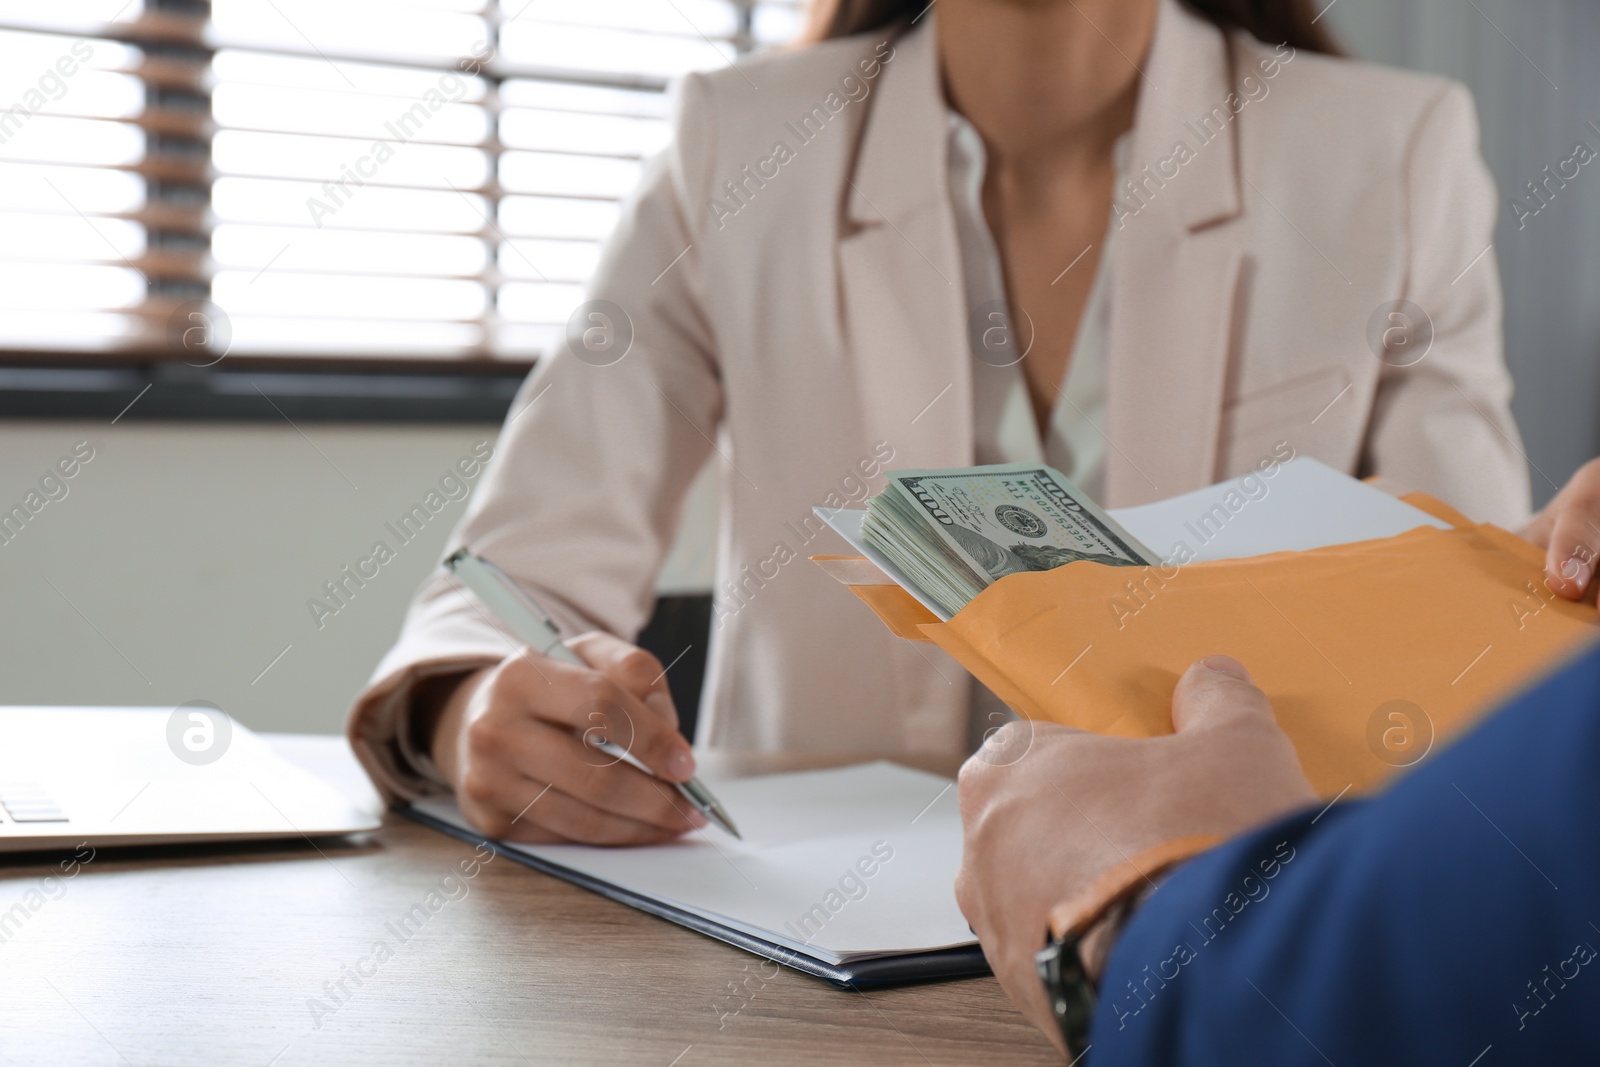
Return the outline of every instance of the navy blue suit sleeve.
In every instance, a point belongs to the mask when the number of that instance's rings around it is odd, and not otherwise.
[[[1437,752],[1386,792],[1370,800],[1308,811],[1229,843],[1180,867],[1133,917],[1109,959],[1087,1061],[1094,1067],[1146,1067],[1446,1065],[1600,1064],[1600,650],[1595,650],[1509,703],[1452,746]]]

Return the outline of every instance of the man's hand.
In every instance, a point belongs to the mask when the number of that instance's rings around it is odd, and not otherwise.
[[[1595,459],[1579,469],[1547,506],[1520,531],[1521,536],[1546,550],[1546,574],[1550,588],[1567,599],[1579,600],[1594,579],[1597,555],[1600,551],[1600,459]]]
[[[956,896],[1002,986],[1027,1017],[1059,1044],[1060,1037],[1034,966],[1034,954],[1045,945],[1049,909],[1087,887],[1096,876],[1145,849],[1170,840],[1200,834],[1232,835],[1317,800],[1288,738],[1278,726],[1267,699],[1236,660],[1213,655],[1193,665],[1180,680],[1173,695],[1173,735],[1148,739],[1113,738],[1050,724],[1010,723],[962,767],[959,794],[965,833],[963,861],[956,883]],[[1025,756],[1007,765],[985,760],[986,752],[1024,750]]]
[[[695,773],[692,751],[677,729],[677,718],[660,664],[654,656],[611,635],[594,632],[566,642],[590,666],[581,667],[524,650],[466,677],[448,698],[433,734],[432,753],[441,773],[454,788],[462,812],[473,825],[489,836],[524,842],[576,842],[611,845],[654,844],[707,824],[705,818],[668,783],[686,781]],[[631,752],[659,775],[657,779],[594,747],[594,741],[609,741]]]

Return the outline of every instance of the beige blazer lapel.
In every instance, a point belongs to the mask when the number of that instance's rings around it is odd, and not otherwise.
[[[894,444],[897,466],[958,466],[972,463],[974,432],[962,267],[946,180],[947,126],[931,16],[898,40],[872,95],[851,168],[844,177],[842,231],[838,249],[843,344],[855,373],[856,397],[868,435]]]
[[[1125,176],[1116,196],[1106,434],[1110,443],[1106,482],[1107,503],[1120,507],[1166,497],[1214,482],[1235,310],[1243,275],[1244,255],[1227,224],[1242,211],[1236,116],[1227,108],[1234,77],[1227,39],[1214,26],[1182,10],[1174,0],[1162,0],[1155,36],[1145,68]]]

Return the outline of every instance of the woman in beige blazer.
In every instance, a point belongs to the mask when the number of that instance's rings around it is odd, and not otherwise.
[[[714,455],[720,486],[715,623],[698,743],[711,748],[891,753],[963,751],[972,683],[943,654],[891,637],[870,613],[804,558],[844,547],[811,516],[812,504],[860,502],[890,468],[956,466],[1011,456],[1056,458],[1109,506],[1133,505],[1201,487],[1290,452],[1436,494],[1474,517],[1510,525],[1524,519],[1529,497],[1502,356],[1492,182],[1478,153],[1473,101],[1459,84],[1333,57],[1305,0],[1077,0],[1073,3],[948,0],[917,18],[925,2],[842,2],[814,11],[821,41],[682,80],[672,140],[627,206],[565,345],[543,360],[514,403],[491,467],[453,538],[506,568],[574,636],[594,671],[522,653],[448,579],[429,580],[352,715],[351,738],[370,772],[392,798],[451,788],[483,830],[530,840],[651,841],[699,823],[646,775],[585,750],[574,732],[602,725],[669,779],[692,771],[657,664],[627,644],[644,623],[690,479]]]

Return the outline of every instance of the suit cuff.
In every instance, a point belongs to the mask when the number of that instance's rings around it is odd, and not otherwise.
[[[450,788],[427,753],[417,749],[412,739],[413,702],[418,685],[428,679],[449,674],[466,673],[496,663],[496,659],[462,657],[430,661],[413,665],[370,687],[358,700],[349,720],[348,736],[353,751],[387,804],[395,806],[425,797],[450,794]]]

